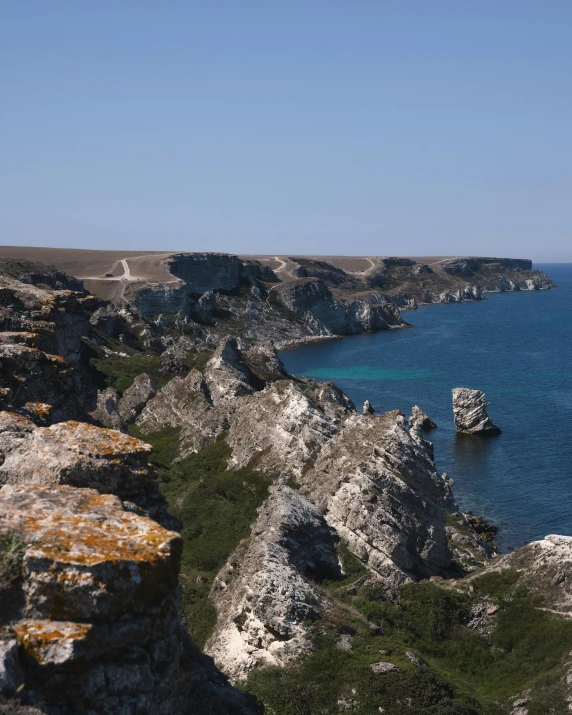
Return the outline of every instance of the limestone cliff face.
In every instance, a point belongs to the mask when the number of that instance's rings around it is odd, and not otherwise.
[[[302,318],[315,335],[344,335],[371,330],[383,330],[393,326],[404,325],[394,308],[384,304],[378,305],[359,300],[343,301],[336,299],[324,281],[318,278],[306,278],[291,282],[285,283],[273,289],[273,293],[279,301],[291,311]]]
[[[242,282],[256,285],[260,281],[276,282],[274,273],[255,261],[244,261],[234,255],[211,253],[186,253],[172,255],[165,259],[165,266],[173,280],[148,284],[145,288],[130,286],[127,292],[128,298],[143,316],[156,315],[162,313],[172,314],[180,312],[188,315],[196,311],[197,315],[204,318],[204,301],[200,303],[201,296],[214,291],[234,292]]]
[[[284,666],[294,662],[311,649],[307,627],[328,605],[322,594],[311,582],[317,578],[336,578],[340,573],[334,535],[319,510],[299,493],[285,486],[273,487],[252,528],[250,537],[242,542],[217,577],[212,587],[211,598],[217,607],[218,617],[215,629],[205,649],[233,680],[245,678],[252,668],[270,665]]]
[[[453,508],[454,503],[448,479],[438,474],[425,442],[409,431],[402,413],[394,412],[379,416],[354,414],[348,417],[340,431],[326,444],[313,464],[300,478],[303,491],[322,509],[328,522],[347,543],[351,551],[389,585],[395,586],[409,579],[441,574],[451,566],[451,556],[445,530],[445,510]]]

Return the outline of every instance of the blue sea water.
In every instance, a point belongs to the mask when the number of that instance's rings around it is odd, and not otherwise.
[[[484,302],[428,306],[402,315],[414,328],[354,336],[305,346],[280,354],[289,372],[336,382],[355,402],[358,410],[367,398],[378,412],[398,408],[409,416],[412,405],[417,404],[440,425],[429,437],[434,442],[437,467],[454,478],[454,493],[460,507],[483,515],[500,527],[498,542],[503,549],[555,533],[572,535],[572,264],[548,264],[534,266],[545,271],[559,286],[551,291],[489,294]],[[483,390],[490,402],[489,413],[502,432],[498,437],[486,438],[455,434],[451,401],[451,388],[460,386]]]

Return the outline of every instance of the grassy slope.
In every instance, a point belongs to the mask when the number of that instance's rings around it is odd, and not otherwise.
[[[219,438],[215,444],[179,462],[172,463],[177,454],[178,430],[170,428],[142,438],[135,426],[131,426],[130,432],[154,446],[152,460],[159,473],[161,489],[169,502],[172,511],[183,523],[184,545],[180,578],[184,610],[188,618],[190,633],[197,644],[202,647],[210,634],[216,621],[216,610],[207,598],[213,579],[240,541],[249,535],[250,525],[256,517],[257,509],[265,500],[271,479],[255,470],[254,463],[240,470],[226,471],[230,451],[223,437]]]

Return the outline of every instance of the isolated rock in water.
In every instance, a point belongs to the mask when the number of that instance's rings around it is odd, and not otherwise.
[[[364,403],[362,412],[364,413],[362,414],[372,414],[374,413],[374,409],[371,404],[369,400],[366,400]]]
[[[312,649],[308,623],[317,619],[327,605],[324,594],[313,584],[321,579],[339,577],[341,573],[333,533],[318,509],[298,492],[286,486],[271,487],[270,494],[251,530],[251,536],[240,544],[215,579],[210,596],[218,611],[217,625],[204,650],[214,658],[218,667],[233,680],[244,678],[252,668],[264,666],[284,666],[293,662]]]
[[[457,432],[472,434],[499,434],[501,431],[492,421],[488,415],[486,409],[489,404],[486,400],[482,391],[465,388],[456,388],[452,389],[454,419]]]
[[[437,428],[437,424],[432,420],[429,417],[421,408],[414,404],[409,421],[410,427],[426,431]]]

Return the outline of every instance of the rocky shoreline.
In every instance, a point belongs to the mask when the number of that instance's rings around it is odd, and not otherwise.
[[[446,671],[448,654],[431,650],[441,638],[478,638],[483,657],[491,658],[513,603],[534,618],[570,618],[572,538],[552,536],[501,557],[494,548],[494,527],[456,506],[449,477],[436,471],[428,430],[436,426],[417,405],[409,418],[397,411],[359,414],[351,400],[334,384],[289,376],[275,350],[358,332],[406,327],[396,303],[412,308],[430,281],[453,281],[439,302],[481,299],[484,288],[452,288],[469,278],[509,290],[550,288],[548,277],[529,277],[530,262],[505,259],[452,259],[440,272],[405,259],[384,259],[370,275],[359,279],[320,261],[290,259],[293,280],[280,281],[268,267],[233,257],[188,254],[168,259],[177,284],[131,289],[117,306],[64,286],[61,272],[37,268],[0,278],[0,565],[0,712],[231,713],[282,712],[272,698],[285,697],[281,677],[301,678],[292,692],[306,692],[305,668],[326,651],[332,669],[359,655],[353,690],[342,674],[336,692],[301,696],[300,712],[331,712],[331,707],[363,713],[370,702],[392,714],[403,697],[390,689],[417,677],[422,699],[432,690],[461,707],[462,687],[439,680],[439,657]],[[482,393],[466,390],[455,397],[457,428],[471,433],[492,431]],[[459,608],[457,627],[441,625],[436,633],[424,618],[450,619],[452,608]],[[561,690],[568,674],[560,660],[551,664],[550,677]],[[450,709],[450,713],[484,713],[479,702],[466,700],[472,710]],[[355,297],[357,282],[369,284],[373,292]],[[404,628],[417,653],[395,636]],[[394,662],[379,661],[380,650],[394,653]],[[494,589],[514,590],[499,602]],[[532,682],[523,660],[521,683]],[[206,644],[202,654],[188,633]],[[536,697],[533,686],[520,712]],[[511,693],[497,696],[500,709]],[[179,311],[164,309],[168,298]],[[563,703],[570,693],[557,690]]]

